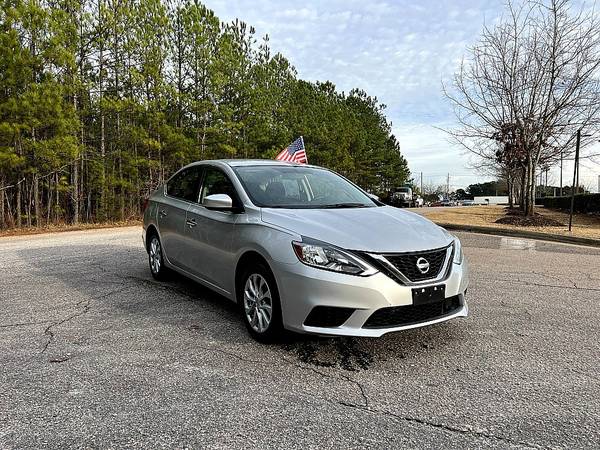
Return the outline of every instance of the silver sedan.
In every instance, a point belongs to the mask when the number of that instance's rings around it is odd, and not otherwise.
[[[262,160],[221,160],[197,162],[182,168],[150,197],[144,213],[143,240],[148,253],[151,272],[155,279],[163,279],[174,270],[214,290],[238,304],[245,324],[253,337],[264,342],[276,340],[284,330],[325,335],[378,337],[386,333],[433,324],[467,315],[465,296],[468,284],[468,269],[459,240],[428,220],[411,212],[387,206],[340,175],[321,167]]]

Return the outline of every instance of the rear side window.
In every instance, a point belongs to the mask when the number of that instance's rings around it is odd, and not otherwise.
[[[202,170],[200,167],[191,167],[178,172],[167,184],[167,195],[188,201],[195,202],[198,200],[198,194]]]

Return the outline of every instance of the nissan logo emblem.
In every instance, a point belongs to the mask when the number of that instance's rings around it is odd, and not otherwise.
[[[416,262],[416,266],[421,273],[425,274],[429,271],[430,267],[430,263],[424,258],[423,257],[419,257]]]

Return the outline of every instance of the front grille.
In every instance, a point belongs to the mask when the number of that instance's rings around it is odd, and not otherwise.
[[[410,305],[382,308],[374,312],[367,320],[362,328],[388,328],[409,325],[429,321],[449,315],[456,312],[461,307],[459,296],[454,296],[438,302],[419,305]]]
[[[412,282],[424,281],[438,277],[444,265],[447,253],[447,248],[433,250],[400,254],[386,254],[382,255],[399,271],[409,280]],[[420,258],[425,258],[429,264],[429,269],[426,273],[422,273],[417,267],[417,262]]]
[[[304,326],[323,327],[327,327],[329,328],[341,326],[352,314],[356,310],[353,308],[320,306],[316,306],[311,311],[304,322]]]

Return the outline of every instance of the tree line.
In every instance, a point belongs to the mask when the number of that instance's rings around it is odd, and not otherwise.
[[[493,25],[485,26],[478,42],[469,49],[450,86],[445,86],[444,90],[454,108],[459,127],[448,131],[456,142],[479,157],[479,168],[506,180],[510,204],[515,198],[526,215],[533,215],[536,192],[536,174],[560,163],[563,158],[571,157],[575,149],[577,130],[583,130],[581,146],[585,147],[596,140],[600,131],[600,19],[592,4],[575,4],[568,0],[518,0],[508,3],[504,16]]]
[[[1,0],[0,28],[0,227],[42,226],[48,223],[121,220],[139,216],[142,200],[178,168],[194,160],[218,158],[271,158],[300,135],[304,136],[309,162],[335,169],[372,192],[383,192],[408,180],[409,171],[380,102],[360,89],[340,93],[331,82],[309,82],[299,79],[295,69],[283,55],[271,53],[268,36],[258,38],[254,28],[238,20],[225,24],[199,1],[187,0],[165,3],[160,0]]]

